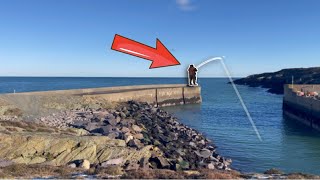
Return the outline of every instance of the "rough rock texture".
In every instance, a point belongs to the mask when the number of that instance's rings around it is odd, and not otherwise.
[[[209,163],[218,169],[229,169],[227,163],[224,163],[225,159],[220,157],[215,151],[215,147],[201,133],[178,122],[176,118],[161,109],[155,108],[145,103],[128,102],[127,110],[134,112],[133,117],[136,121],[137,125],[141,126],[144,131],[141,131],[145,138],[140,141],[145,144],[152,144],[158,146],[164,153],[163,157],[154,157],[151,164],[152,167],[163,168],[171,167],[169,169],[188,169],[207,168]]]
[[[89,170],[87,169],[90,169],[90,161],[85,159],[81,162],[80,166],[81,168]]]
[[[59,166],[60,165],[64,165],[76,160],[88,160],[90,163],[95,164],[101,163],[111,159],[121,157],[125,160],[136,161],[144,157],[149,158],[151,155],[151,150],[152,146],[146,146],[140,150],[128,148],[123,140],[117,139],[111,139],[106,136],[84,136],[82,137],[55,135],[42,134],[34,135],[19,134],[13,135],[0,134],[0,159],[9,159],[16,163],[34,164],[46,162],[46,164]]]
[[[270,73],[266,73],[251,75],[245,78],[238,79],[234,81],[236,84],[243,85],[247,85],[251,87],[258,87],[267,88],[268,92],[278,94],[283,94],[283,85],[286,84],[291,84],[292,78],[293,75],[294,77],[294,83],[297,84],[320,84],[320,68],[318,67],[315,67],[311,68],[302,68],[284,69],[276,72]]]
[[[58,166],[63,165],[67,165],[81,167],[76,161],[83,160],[88,160],[91,165],[107,167],[108,166],[119,165],[127,170],[142,168],[184,170],[203,168],[210,169],[230,170],[229,166],[231,161],[220,156],[216,153],[215,146],[200,133],[178,122],[176,118],[164,111],[149,104],[130,101],[112,109],[103,109],[83,108],[56,113],[36,120],[42,128],[36,128],[47,131],[39,134],[37,131],[26,132],[23,125],[15,123],[19,126],[20,130],[15,129],[15,133],[4,134],[0,136],[0,158],[11,160],[17,163],[33,164],[42,163]],[[47,126],[57,129],[52,130],[43,128],[42,126]],[[7,124],[0,121],[0,124]],[[7,130],[12,128],[5,127]]]

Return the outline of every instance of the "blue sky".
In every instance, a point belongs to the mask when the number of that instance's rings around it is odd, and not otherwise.
[[[318,66],[320,57],[320,1],[314,0],[198,0],[86,0],[0,0],[0,76],[67,76],[146,77],[184,77],[188,64],[199,64],[209,56],[226,56],[226,63],[233,76],[245,76],[250,74],[281,70],[282,68]],[[163,43],[181,63],[182,65],[156,69],[148,69],[151,62],[111,50],[112,41],[115,34],[119,34],[151,46],[155,47],[156,38],[160,39]],[[226,75],[219,63],[213,63],[201,69],[198,75],[204,77],[222,77]]]

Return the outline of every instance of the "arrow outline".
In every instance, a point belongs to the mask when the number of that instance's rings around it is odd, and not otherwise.
[[[153,69],[157,68],[166,67],[172,66],[181,65],[180,61],[178,61],[177,59],[167,48],[157,37],[156,40],[156,46],[155,48],[153,47],[142,43],[131,39],[120,35],[119,34],[115,34],[111,47],[111,50],[117,51],[123,53],[133,56],[135,56],[139,58],[145,59],[149,61],[153,61],[152,62],[150,66],[149,69]],[[159,42],[167,51],[168,53],[169,51],[170,55],[176,59],[178,63],[179,64],[168,65],[164,66],[160,66],[151,68],[153,63],[154,63],[155,60],[151,60],[144,57],[142,57],[137,55],[131,54],[115,49],[113,49],[116,38],[116,36],[120,36],[120,37],[130,41],[132,41],[139,44],[155,50],[157,50],[158,46],[157,48],[157,42]]]

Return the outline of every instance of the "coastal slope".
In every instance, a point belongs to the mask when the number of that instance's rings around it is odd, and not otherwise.
[[[292,83],[292,76],[295,84],[320,84],[320,67],[312,67],[310,68],[299,68],[283,69],[279,71],[266,73],[258,74],[251,75],[247,77],[235,80],[234,83],[240,85],[247,85],[251,87],[258,87],[267,88],[269,93],[279,94],[283,94],[283,85]]]
[[[181,172],[193,170],[199,172],[203,170],[209,173],[213,173],[217,171],[230,178],[238,177],[241,173],[232,174],[233,170],[229,168],[233,160],[222,157],[216,152],[216,148],[213,143],[199,132],[179,122],[177,118],[159,108],[145,102],[132,101],[117,103],[113,103],[99,99],[88,99],[80,97],[65,96],[63,102],[60,96],[53,97],[42,99],[40,106],[33,111],[24,111],[6,101],[7,99],[1,101],[0,108],[4,111],[0,116],[0,178],[12,178],[16,177],[31,178],[38,177],[31,174],[17,174],[17,168],[40,167],[50,169],[57,167],[68,168],[71,172],[80,171],[83,175],[95,177],[101,176],[96,171],[100,170],[104,171],[111,168],[116,168],[116,172],[102,174],[103,176],[122,177],[146,178],[146,174],[141,177],[130,173],[141,170],[166,170],[176,174]],[[63,177],[59,175],[55,176],[49,172],[52,177]],[[31,113],[42,111],[36,115]]]

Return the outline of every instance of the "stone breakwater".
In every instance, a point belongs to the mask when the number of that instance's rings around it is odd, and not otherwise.
[[[155,147],[159,151],[152,151],[150,156],[141,158],[137,161],[131,161],[122,157],[111,159],[98,163],[99,166],[120,165],[127,170],[142,168],[184,170],[203,168],[211,169],[230,170],[229,166],[232,160],[220,156],[216,151],[216,147],[206,138],[202,134],[191,128],[179,123],[177,119],[168,113],[147,103],[142,103],[130,101],[112,109],[96,109],[84,108],[55,114],[37,119],[38,123],[53,127],[65,128],[70,127],[80,129],[82,135],[89,136],[106,136],[111,139],[123,140],[128,148],[132,148],[138,151],[147,147]]]

